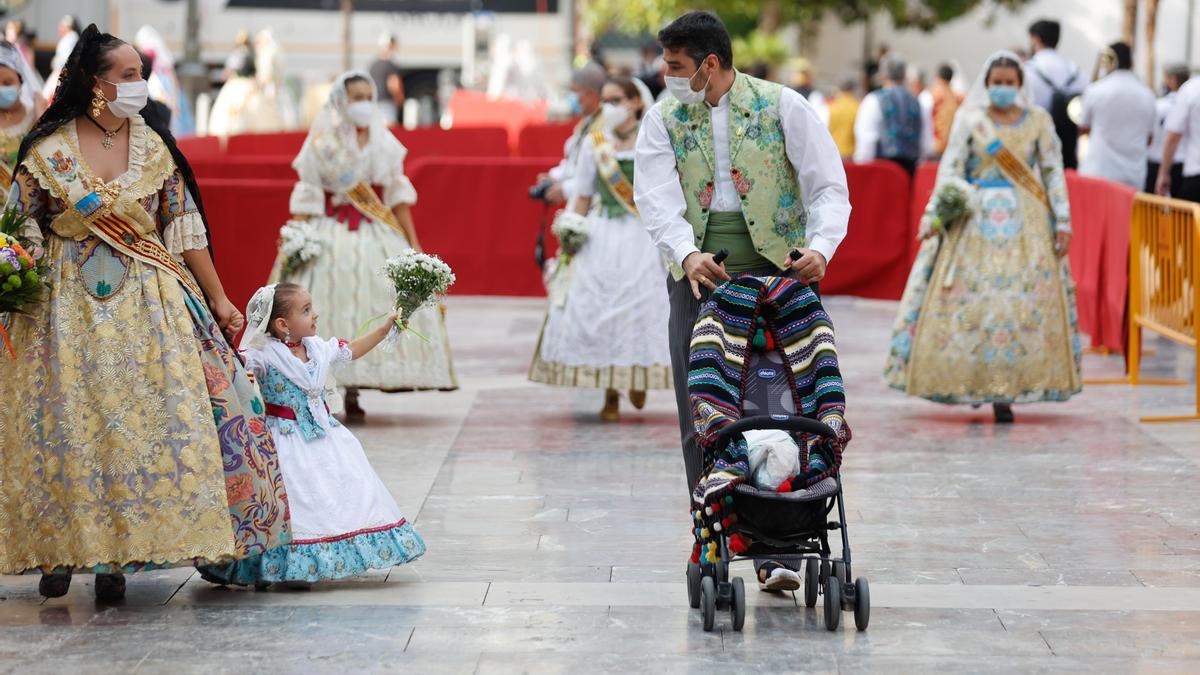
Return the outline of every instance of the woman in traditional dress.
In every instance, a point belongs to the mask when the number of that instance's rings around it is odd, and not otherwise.
[[[885,373],[887,384],[906,393],[940,403],[992,404],[997,423],[1013,421],[1012,404],[1042,401],[1064,401],[1081,390],[1080,349],[1073,285],[1066,258],[1071,236],[1070,214],[1059,141],[1049,114],[1032,104],[1025,72],[1016,54],[1000,52],[990,58],[956,118],[939,170],[935,192],[956,178],[971,183],[972,215],[938,229],[933,199],[922,221],[923,243],[902,298]]]
[[[236,38],[235,46],[225,63],[225,82],[213,103],[209,119],[208,134],[224,137],[237,134],[275,132],[284,128],[274,99],[268,96],[259,80],[257,71],[258,61],[248,33],[241,31]]]
[[[382,270],[387,259],[409,249],[421,250],[410,209],[418,196],[402,168],[407,151],[391,133],[377,107],[374,83],[366,72],[350,71],[339,77],[293,165],[299,178],[289,201],[293,219],[311,221],[323,242],[321,254],[302,267],[282,275],[280,280],[297,283],[311,290],[315,305],[321,308],[330,333],[353,336],[359,331],[363,318],[383,314],[393,308],[396,292]],[[439,308],[419,310],[411,317],[410,326],[430,341],[405,335],[393,349],[376,350],[339,371],[338,383],[347,388],[345,408],[348,419],[360,419],[364,413],[358,401],[359,389],[375,389],[387,392],[421,390],[452,390],[458,388],[444,324]],[[284,268],[282,254],[276,263],[276,269]]]
[[[0,42],[0,189],[7,191],[11,184],[16,165],[16,158],[22,140],[32,127],[35,120],[44,108],[44,103],[40,106],[34,101],[43,101],[29,78],[30,68],[16,47],[7,42]]]
[[[19,236],[45,251],[49,285],[41,302],[7,318],[16,358],[0,370],[0,444],[0,574],[42,571],[40,594],[51,598],[67,593],[73,572],[96,573],[96,598],[110,601],[124,595],[124,573],[171,566],[236,560],[286,544],[290,540],[284,486],[273,441],[267,431],[263,403],[221,330],[235,334],[245,322],[224,294],[207,247],[207,228],[192,172],[168,130],[138,114],[148,101],[140,57],[132,46],[89,25],[69,57],[54,101],[22,143],[8,205],[27,216]]]
[[[195,126],[190,104],[176,74],[174,56],[156,29],[148,24],[139,29],[135,37],[135,46],[150,58],[152,70],[148,80],[150,98],[166,105],[171,110],[170,123],[171,133],[177,137],[195,134]]]
[[[605,403],[600,415],[606,422],[619,419],[619,391],[627,391],[635,409],[644,406],[647,390],[670,389],[672,381],[668,340],[669,302],[662,283],[668,270],[636,212],[632,185],[634,148],[641,118],[654,103],[643,83],[629,78],[617,78],[605,84],[602,90],[604,130],[584,138],[577,165],[576,184],[579,194],[568,208],[580,216],[590,214],[590,236],[580,251],[567,262],[561,260],[550,282],[550,305],[529,375],[530,380],[551,385],[605,390]]]

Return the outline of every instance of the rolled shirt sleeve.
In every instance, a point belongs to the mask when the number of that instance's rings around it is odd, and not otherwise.
[[[835,142],[815,111],[797,92],[786,88],[781,95],[780,112],[788,158],[794,169],[808,210],[807,239],[808,247],[822,254],[827,262],[831,261],[838,247],[846,235],[851,208],[844,166]]]
[[[636,145],[634,171],[635,203],[652,240],[659,249],[680,267],[687,256],[699,250],[695,244],[695,233],[691,224],[684,219],[686,203],[677,168],[675,153],[660,112],[660,105],[656,105],[643,119]]]

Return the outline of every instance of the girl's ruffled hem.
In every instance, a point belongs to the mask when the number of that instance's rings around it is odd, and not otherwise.
[[[199,567],[201,577],[210,582],[225,585],[246,585],[292,581],[312,582],[341,579],[361,574],[371,569],[385,569],[414,561],[426,552],[424,540],[403,518],[398,523],[382,528],[317,540],[303,540],[227,565]]]

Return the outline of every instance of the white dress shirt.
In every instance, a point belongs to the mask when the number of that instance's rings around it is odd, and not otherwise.
[[[1147,152],[1148,162],[1161,163],[1162,157],[1162,147],[1166,135],[1165,124],[1169,113],[1177,100],[1178,91],[1167,93],[1156,100],[1156,120],[1153,138]],[[1179,157],[1176,157],[1176,163],[1179,163]]]
[[[819,252],[829,262],[846,234],[851,209],[843,164],[838,149],[827,129],[809,103],[796,91],[784,88],[779,104],[786,154],[794,169],[808,212],[807,232],[808,247]],[[678,171],[675,152],[663,120],[660,102],[644,118],[637,141],[635,161],[635,202],[652,239],[662,252],[680,266],[688,255],[697,251],[693,226],[684,217],[686,202]],[[715,107],[709,106],[714,145],[715,191],[710,209],[714,212],[741,212],[741,203],[731,177],[729,150],[729,97],[726,93]]]
[[[883,135],[885,121],[878,97],[875,92],[871,92],[861,101],[855,121],[855,151],[853,159],[858,163],[870,162],[877,158],[879,142]],[[932,118],[932,99],[931,96],[928,111],[920,99],[922,124],[918,159],[930,156],[933,151],[934,140]]]
[[[576,127],[575,131],[564,144],[564,159],[556,166],[551,169],[548,173],[551,179],[560,184],[565,200],[569,203],[577,194],[574,177],[579,160],[579,155],[582,144],[587,135],[587,131],[598,112],[596,114],[581,121],[583,132],[579,131],[580,127]]]
[[[1086,156],[1080,166],[1079,172],[1084,175],[1104,178],[1125,184],[1139,190],[1145,186],[1146,155],[1150,139],[1154,131],[1156,112],[1156,98],[1131,70],[1116,70],[1086,87],[1082,97],[1083,107],[1080,129],[1089,129],[1089,142]]]
[[[1073,96],[1082,92],[1085,85],[1077,67],[1054,49],[1046,48],[1035,53],[1027,64],[1026,71],[1035,104],[1046,110],[1050,109],[1053,97],[1053,86]],[[1039,74],[1049,80],[1049,85]]]
[[[1175,163],[1182,161],[1184,165],[1184,176],[1200,175],[1200,78],[1189,79],[1179,91],[1175,104],[1168,114],[1165,126],[1166,131],[1179,134],[1183,136],[1174,158]]]

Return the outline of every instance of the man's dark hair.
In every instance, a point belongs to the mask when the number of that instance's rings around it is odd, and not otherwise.
[[[1059,22],[1048,20],[1040,20],[1029,26],[1029,34],[1037,37],[1044,46],[1050,48],[1056,48],[1060,40],[1061,28]]]
[[[954,75],[954,70],[952,66],[948,64],[941,64],[937,70],[937,77],[946,82],[952,82]]]
[[[1132,69],[1132,54],[1129,44],[1119,41],[1112,44],[1107,47],[1115,58],[1115,69],[1127,70]]]
[[[661,30],[658,34],[658,40],[665,49],[677,50],[681,49],[699,66],[707,56],[711,54],[716,56],[722,68],[728,69],[733,67],[731,39],[725,25],[716,15],[706,11],[694,11],[683,15]]]

